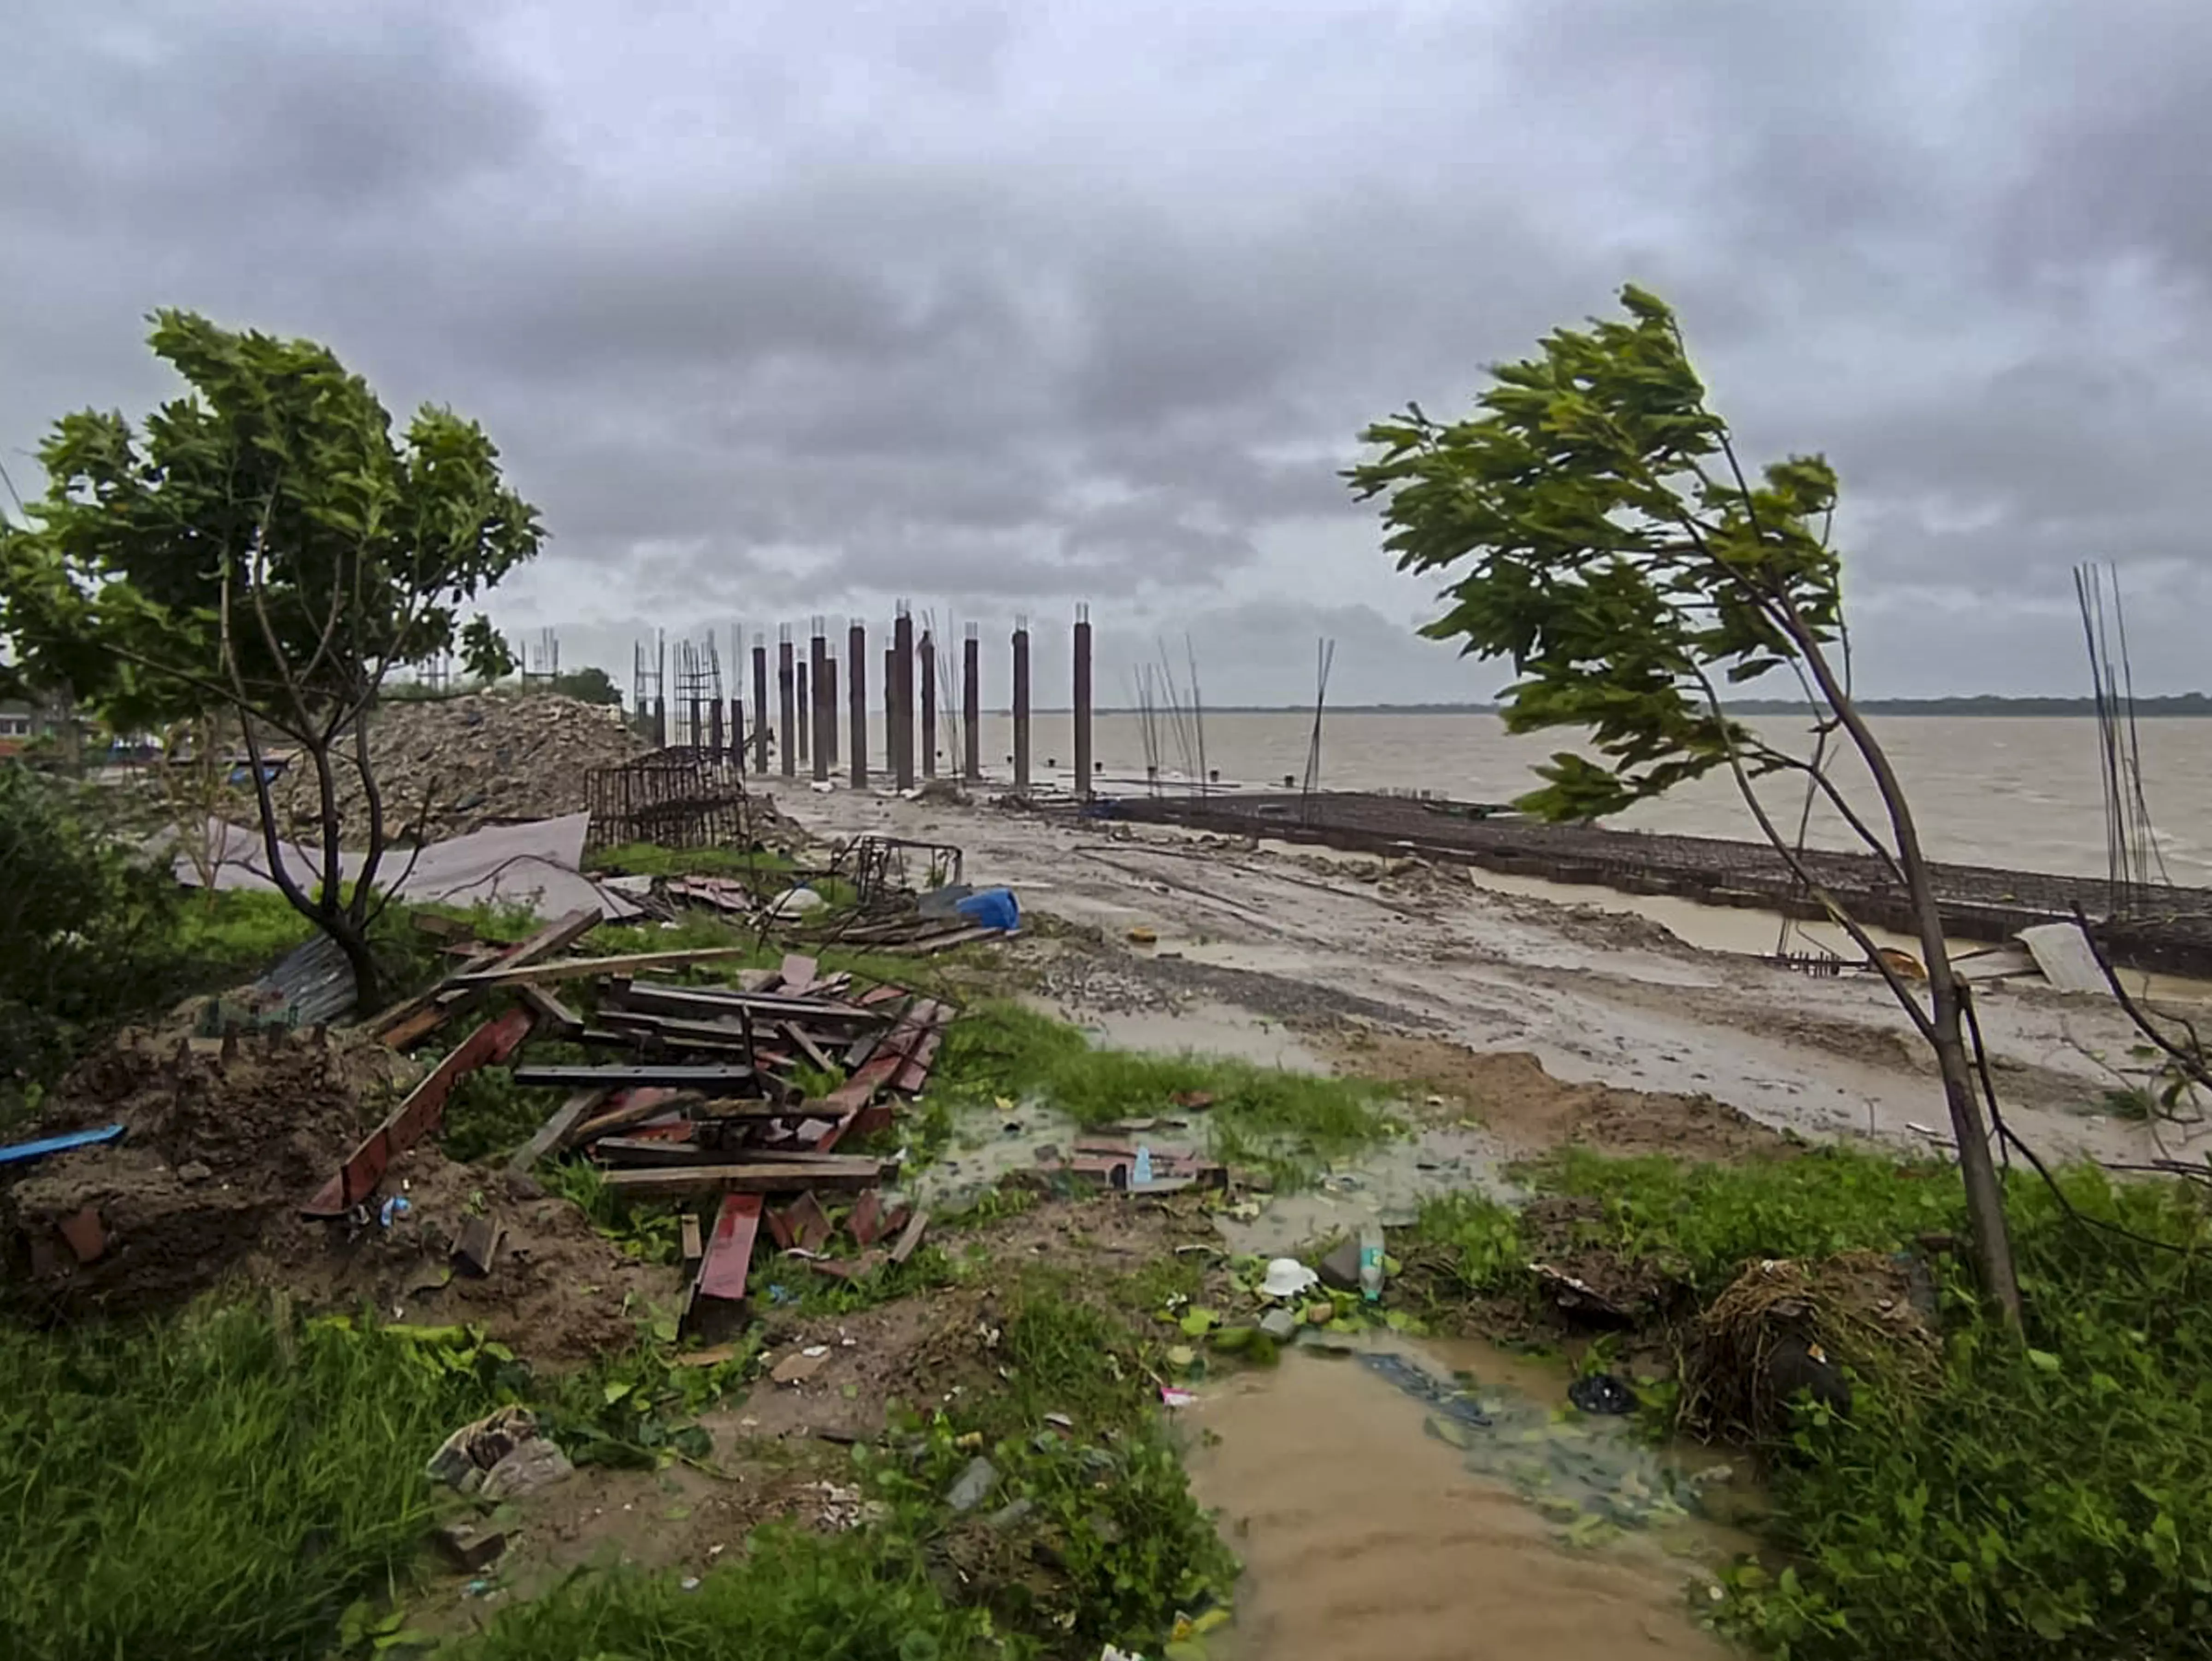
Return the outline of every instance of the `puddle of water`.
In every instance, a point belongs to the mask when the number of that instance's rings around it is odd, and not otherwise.
[[[1216,1217],[1216,1226],[1231,1251],[1268,1256],[1282,1255],[1332,1234],[1354,1233],[1370,1219],[1398,1227],[1414,1222],[1423,1199],[1463,1190],[1506,1197],[1518,1191],[1503,1173],[1507,1157],[1503,1143],[1480,1128],[1426,1127],[1410,1137],[1382,1141],[1322,1176],[1310,1189],[1267,1196],[1256,1217],[1241,1220],[1225,1214]]]
[[[1281,1025],[1227,1004],[1200,1001],[1172,1011],[1090,1013],[1083,1028],[1096,1047],[1237,1059],[1263,1066],[1317,1074],[1329,1072],[1328,1065]],[[1058,1013],[1050,1001],[1033,997],[1023,1000],[1030,1007],[1048,1015]]]
[[[1330,1661],[1365,1654],[1407,1661],[1455,1661],[1477,1652],[1522,1661],[1579,1661],[1628,1652],[1718,1661],[1731,1652],[1690,1617],[1690,1595],[1699,1568],[1750,1548],[1748,1540],[1691,1515],[1692,1487],[1618,1424],[1573,1416],[1555,1424],[1549,1402],[1562,1398],[1565,1375],[1472,1345],[1390,1349],[1448,1390],[1455,1366],[1474,1372],[1469,1394],[1492,1423],[1471,1425],[1353,1357],[1291,1351],[1276,1369],[1239,1373],[1207,1390],[1188,1415],[1210,1434],[1188,1456],[1192,1483],[1245,1565],[1233,1623],[1208,1640],[1214,1661]]]

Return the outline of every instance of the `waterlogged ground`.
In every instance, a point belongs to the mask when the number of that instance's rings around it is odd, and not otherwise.
[[[1188,1412],[1196,1436],[1188,1462],[1197,1497],[1212,1508],[1245,1566],[1233,1622],[1207,1646],[1215,1661],[1334,1661],[1352,1655],[1388,1656],[1395,1661],[1456,1661],[1475,1653],[1552,1661],[1628,1654],[1719,1658],[1729,1652],[1692,1618],[1695,1602],[1712,1568],[1751,1547],[1747,1538],[1701,1516],[1716,1460],[1694,1461],[1690,1470],[1636,1441],[1622,1424],[1565,1409],[1565,1372],[1511,1360],[1482,1345],[1395,1345],[1387,1351],[1432,1380],[1461,1387],[1492,1422],[1483,1426],[1420,1399],[1362,1356],[1295,1348],[1273,1370],[1238,1373],[1207,1389]]]

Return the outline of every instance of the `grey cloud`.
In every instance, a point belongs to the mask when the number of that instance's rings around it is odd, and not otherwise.
[[[556,540],[501,603],[520,624],[560,621],[627,678],[626,638],[658,624],[860,611],[932,594],[993,621],[1097,601],[1103,630],[1189,626],[1224,700],[1304,697],[1310,635],[1340,632],[1340,677],[1389,699],[1488,696],[1504,675],[1407,637],[1426,593],[1395,578],[1337,476],[1360,426],[1407,400],[1462,408],[1482,372],[1636,278],[1675,298],[1717,399],[1754,453],[1822,448],[1839,465],[1867,684],[1920,691],[2075,678],[2064,660],[2065,566],[2091,554],[2138,560],[2143,592],[2179,599],[2203,581],[2191,463],[2206,439],[2212,216],[2197,168],[2212,24],[2199,7],[2142,0],[2094,12],[1992,0],[1813,8],[1730,0],[1683,9],[1624,0],[1205,7],[842,6],[459,12],[404,3],[336,16],[234,0],[164,14],[94,0],[10,20],[11,97],[0,116],[0,289],[36,326],[0,344],[0,447],[15,459],[64,407],[146,405],[166,390],[140,344],[142,313],[163,302],[328,340],[402,408],[429,396],[483,419]],[[2179,684],[2197,678],[2180,612],[2146,605],[2141,655]]]

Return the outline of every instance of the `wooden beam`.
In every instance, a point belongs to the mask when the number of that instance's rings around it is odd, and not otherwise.
[[[488,987],[526,980],[557,981],[623,973],[640,969],[678,966],[720,961],[750,954],[755,947],[742,945],[593,958],[565,959],[518,966],[501,965],[453,977],[456,985],[469,988]]]
[[[712,1235],[702,1256],[694,1287],[694,1298],[705,1297],[733,1303],[744,1299],[753,1245],[757,1232],[763,1204],[758,1194],[726,1194],[718,1209]]]
[[[440,1123],[447,1098],[461,1076],[486,1062],[502,1061],[518,1047],[530,1031],[532,1019],[527,1011],[517,1009],[479,1027],[451,1052],[356,1149],[339,1171],[302,1207],[302,1214],[311,1218],[337,1218],[373,1194],[392,1159],[415,1145]]]
[[[607,1066],[576,1065],[520,1066],[513,1069],[514,1082],[521,1086],[591,1087],[661,1086],[728,1094],[756,1082],[754,1069],[740,1064],[662,1062],[633,1062]]]
[[[562,1140],[588,1114],[606,1098],[607,1092],[597,1089],[577,1092],[568,1097],[540,1128],[507,1162],[507,1171],[515,1174],[526,1173],[561,1143]]]
[[[830,1156],[803,1161],[734,1164],[666,1170],[614,1171],[605,1178],[608,1189],[634,1198],[679,1198],[711,1192],[753,1194],[797,1193],[811,1189],[854,1193],[878,1183],[883,1179],[883,1165],[872,1158]]]
[[[533,983],[526,982],[519,988],[519,995],[522,1001],[536,1013],[545,1025],[565,1038],[573,1038],[583,1030],[584,1023],[581,1018],[550,994]]]
[[[915,1210],[908,1221],[897,1241],[890,1250],[890,1259],[894,1264],[903,1264],[919,1245],[929,1220],[929,1214],[925,1210]]]

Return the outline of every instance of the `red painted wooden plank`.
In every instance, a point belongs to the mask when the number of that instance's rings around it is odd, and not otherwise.
[[[849,1220],[852,1231],[857,1241],[865,1247],[875,1244],[883,1232],[882,1208],[879,1191],[872,1188],[863,1193],[853,1209]]]
[[[725,1195],[700,1266],[696,1288],[697,1294],[733,1301],[742,1299],[745,1293],[750,1256],[763,1209],[761,1195]]]
[[[394,1158],[408,1150],[438,1124],[453,1088],[460,1078],[482,1065],[507,1059],[529,1033],[532,1019],[529,1010],[518,1008],[475,1030],[417,1086],[386,1121],[362,1141],[338,1172],[301,1208],[307,1217],[337,1217],[372,1195]]]

